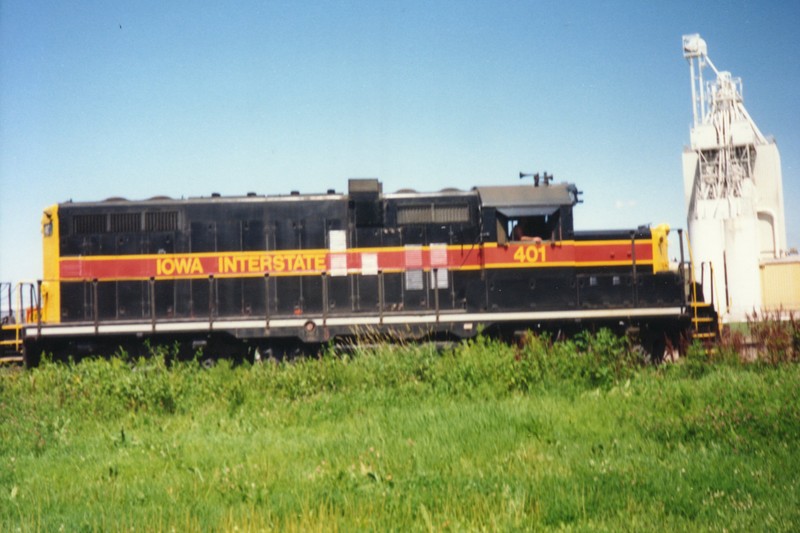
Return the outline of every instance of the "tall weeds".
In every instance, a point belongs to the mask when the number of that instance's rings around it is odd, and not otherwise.
[[[596,333],[584,332],[572,339],[553,343],[548,336],[529,335],[525,337],[517,356],[517,379],[522,390],[536,384],[561,385],[566,384],[583,388],[608,388],[633,377],[639,368],[645,364],[646,356],[628,339],[616,336],[608,330],[603,329]]]
[[[781,310],[771,312],[766,310],[759,315],[756,311],[747,316],[747,323],[753,343],[760,348],[760,361],[773,365],[787,362],[795,362],[800,360],[800,322],[793,312],[789,312],[784,321],[783,317],[787,314]]]
[[[401,346],[388,344],[359,348],[350,353],[340,353],[331,348],[318,357],[236,366],[224,360],[212,368],[204,368],[199,359],[178,362],[169,347],[150,348],[150,357],[133,359],[122,352],[110,358],[86,359],[79,364],[44,361],[39,368],[19,373],[18,379],[30,389],[45,388],[57,392],[47,396],[48,405],[32,405],[35,410],[63,410],[69,408],[112,419],[126,413],[148,412],[166,415],[191,411],[197,402],[226,400],[233,414],[255,394],[267,398],[290,401],[330,392],[377,394],[385,391],[406,396],[429,394],[468,397],[500,397],[541,388],[559,387],[573,390],[608,389],[633,379],[648,365],[646,356],[629,339],[617,336],[607,330],[582,333],[571,339],[555,342],[547,335],[527,334],[516,347],[481,336],[441,352],[427,344]],[[768,365],[797,362],[800,357],[800,322],[792,315],[788,321],[764,315],[751,318],[749,325],[752,338],[762,349],[758,357],[744,356],[743,350],[753,350],[752,345],[736,339],[727,341],[711,350],[698,344],[691,345],[677,364],[667,364],[671,371],[699,378],[719,364],[738,365],[743,360],[754,359]],[[27,405],[25,398],[17,398],[12,403]],[[9,377],[4,376],[0,386],[7,386]]]

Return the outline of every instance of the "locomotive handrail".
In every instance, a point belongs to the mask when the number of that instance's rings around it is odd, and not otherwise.
[[[714,263],[708,262],[710,279],[711,305],[714,306],[716,298],[715,289],[715,280],[713,264]],[[704,268],[701,263],[701,269]]]
[[[37,337],[41,334],[42,315],[41,310],[41,279],[36,282],[20,282],[16,284],[10,282],[0,284],[0,327],[4,333],[0,338],[0,362],[17,362],[21,360],[24,331],[27,324],[37,323]]]
[[[41,281],[25,281],[16,283],[7,282],[0,284],[2,288],[2,294],[0,294],[0,301],[7,303],[7,309],[5,309],[5,315],[0,317],[0,319],[6,319],[6,325],[13,324],[26,324],[41,320],[41,304],[39,295],[41,291],[37,291],[37,286],[41,286]],[[16,300],[16,310],[14,306],[15,299]],[[0,310],[0,315],[4,314]]]
[[[0,321],[3,321],[3,324],[9,324],[14,320],[12,300],[13,302],[12,287],[13,287],[12,283],[1,282],[0,285]],[[7,301],[7,307],[4,313],[3,303]]]
[[[687,246],[689,254],[690,287],[691,295],[691,302],[690,302],[693,314],[693,321],[692,321],[695,331],[699,330],[698,314],[697,285],[695,277],[694,265],[692,249],[688,234],[687,235]],[[702,275],[702,267],[701,269],[701,277]]]
[[[700,270],[700,283],[698,284],[696,280],[692,249],[687,235],[687,247],[689,252],[690,284],[690,303],[692,310],[692,322],[695,338],[707,339],[713,337],[718,337],[720,332],[720,326],[715,308],[716,296],[715,298],[716,289],[714,277],[714,266],[712,261],[701,262],[699,266]],[[711,278],[709,291],[711,300],[710,303],[701,303],[698,299],[698,285],[703,288],[705,280],[705,273],[706,265],[708,266],[710,278]],[[700,323],[713,323],[716,332],[701,331]],[[705,310],[704,316],[700,316],[701,308]]]
[[[700,283],[701,287],[704,284],[705,280],[705,273],[704,262],[701,262],[700,267]],[[713,298],[713,291],[712,293],[712,300]]]
[[[713,262],[710,261],[706,262],[701,262],[700,265],[701,278],[700,285],[704,285],[705,281],[705,269],[707,264],[708,266],[710,281],[710,293],[711,301],[710,303],[712,307],[715,306],[715,302],[719,299],[716,295],[715,277],[714,272],[714,267]]]

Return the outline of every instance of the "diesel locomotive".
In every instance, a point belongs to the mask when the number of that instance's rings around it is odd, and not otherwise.
[[[329,343],[357,342],[362,336],[399,340],[457,340],[483,333],[509,338],[529,330],[565,334],[588,328],[608,327],[619,332],[633,332],[656,359],[702,321],[711,322],[714,310],[695,300],[682,264],[670,267],[666,225],[625,230],[574,231],[572,214],[581,194],[573,183],[477,186],[469,190],[384,192],[378,179],[350,179],[347,193],[260,195],[174,199],[159,197],[139,202],[116,198],[98,202],[66,202],[46,208],[42,219],[43,279],[28,285],[8,286],[8,308],[14,307],[12,295],[28,294],[28,304],[4,318],[2,343],[6,354],[23,354],[28,364],[36,364],[43,352],[68,357],[159,344],[177,345],[185,353],[202,352],[211,356],[280,356]],[[706,318],[696,317],[704,305]]]

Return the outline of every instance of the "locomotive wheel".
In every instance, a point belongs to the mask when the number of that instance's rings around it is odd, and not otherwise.
[[[651,359],[652,363],[657,365],[663,362],[667,344],[665,335],[663,334],[656,334],[652,342],[650,354]]]
[[[24,342],[22,348],[22,355],[25,368],[33,368],[39,366],[41,359],[42,347],[35,343]]]
[[[631,350],[637,354],[645,363],[658,365],[663,362],[666,346],[666,337],[664,331],[636,327],[634,328],[629,328],[626,333],[630,340]]]

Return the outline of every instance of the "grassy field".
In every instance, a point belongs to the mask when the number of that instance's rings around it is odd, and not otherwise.
[[[731,355],[712,361],[700,350],[692,349],[685,361],[656,368],[641,366],[623,342],[603,332],[561,344],[533,338],[521,349],[483,340],[441,354],[426,346],[378,349],[344,356],[232,367],[224,362],[209,370],[193,362],[165,365],[162,353],[146,360],[92,360],[73,365],[46,363],[34,370],[8,368],[0,370],[0,531],[226,531],[295,530],[504,531],[550,529],[585,530],[671,530],[788,531],[800,528],[800,366],[781,360],[744,365]]]

